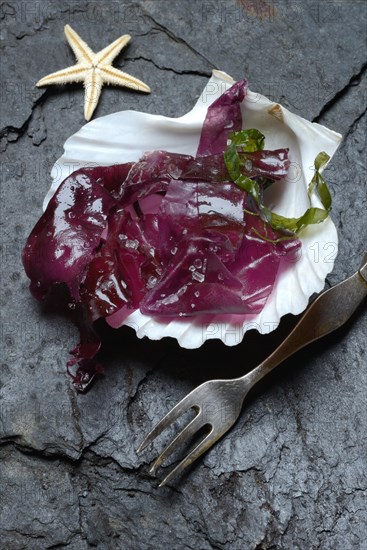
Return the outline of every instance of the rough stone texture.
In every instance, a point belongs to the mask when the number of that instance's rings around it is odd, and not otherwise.
[[[149,83],[154,93],[150,96],[112,88],[105,88],[96,116],[127,108],[174,116],[184,114],[193,105],[213,67],[224,69],[236,78],[247,75],[253,89],[264,93],[300,114],[342,132],[346,137],[327,172],[334,200],[333,214],[340,236],[339,254],[327,284],[334,284],[356,269],[366,248],[366,126],[365,3],[357,1],[193,1],[143,0],[135,2],[44,2],[29,0],[1,3],[1,227],[1,329],[2,361],[0,373],[1,502],[0,513],[1,546],[7,550],[59,548],[78,550],[183,548],[192,549],[301,549],[345,550],[366,548],[366,475],[362,460],[366,455],[366,375],[365,342],[366,313],[362,308],[345,328],[303,351],[274,372],[254,392],[236,427],[176,484],[157,490],[157,480],[147,475],[147,466],[163,445],[162,439],[139,460],[134,450],[155,422],[191,388],[209,378],[240,375],[273,350],[296,320],[288,316],[275,333],[264,337],[251,333],[234,349],[212,341],[199,350],[181,350],[174,341],[139,341],[131,330],[104,331],[106,375],[85,395],[76,395],[64,370],[69,350],[77,340],[76,329],[57,313],[32,300],[20,260],[21,249],[40,212],[42,200],[50,182],[49,171],[61,153],[64,140],[80,128],[83,121],[83,90],[77,86],[46,90],[32,87],[41,76],[75,62],[63,36],[63,26],[68,22],[97,50],[127,31],[133,36],[132,43],[116,64]],[[335,252],[330,242],[330,259]]]

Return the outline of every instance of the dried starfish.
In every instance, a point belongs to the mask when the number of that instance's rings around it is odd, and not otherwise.
[[[37,82],[37,87],[55,84],[64,84],[76,82],[84,82],[85,96],[84,115],[86,120],[89,121],[98,103],[102,88],[104,84],[121,85],[136,90],[147,92],[151,91],[147,85],[138,79],[113,67],[112,62],[122,49],[132,38],[128,35],[123,35],[108,46],[95,54],[90,48],[70,26],[66,24],[64,31],[68,42],[74,52],[77,59],[78,63],[72,66],[48,75]]]

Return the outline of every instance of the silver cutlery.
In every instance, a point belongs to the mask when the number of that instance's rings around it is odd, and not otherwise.
[[[191,392],[174,407],[150,432],[137,450],[138,455],[167,428],[181,416],[192,408],[196,413],[195,417],[179,432],[158,457],[150,469],[150,473],[154,474],[156,470],[167,458],[205,426],[210,428],[209,432],[168,474],[158,486],[163,486],[179,474],[205,452],[233,426],[240,414],[244,400],[250,389],[266,375],[290,356],[305,346],[337,329],[347,322],[357,308],[367,295],[367,270],[366,255],[363,265],[355,274],[319,295],[310,305],[292,331],[273,353],[249,373],[239,378],[224,380],[211,380],[202,384]]]

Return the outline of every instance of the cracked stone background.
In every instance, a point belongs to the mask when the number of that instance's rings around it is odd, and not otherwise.
[[[156,479],[149,476],[146,468],[162,447],[164,438],[138,460],[135,450],[146,433],[185,393],[208,378],[237,376],[254,366],[276,346],[295,323],[295,317],[286,317],[275,332],[264,337],[250,332],[241,344],[231,349],[213,340],[198,350],[183,350],[172,339],[156,342],[138,340],[132,330],[104,331],[106,375],[85,395],[76,395],[64,370],[69,351],[77,341],[77,330],[56,312],[33,301],[19,257],[26,238],[41,213],[42,200],[50,184],[50,169],[62,152],[64,141],[83,125],[83,89],[78,86],[36,89],[33,84],[42,76],[74,63],[74,55],[64,39],[63,28],[67,22],[97,51],[124,33],[132,34],[132,42],[114,64],[151,85],[151,96],[105,87],[95,117],[128,108],[177,117],[191,109],[213,68],[221,68],[237,79],[247,75],[253,88],[305,117],[343,133],[344,140],[326,173],[334,200],[332,216],[339,232],[339,253],[326,285],[333,285],[356,270],[366,249],[366,4],[357,0],[293,1],[140,0],[136,2],[20,1],[1,2],[1,286],[0,455],[0,547],[9,550],[39,550],[48,548],[149,550],[168,547],[173,549],[334,550],[366,549],[366,314],[362,306],[349,325],[288,360],[255,389],[235,428],[178,482],[158,490]],[[331,242],[328,258],[336,254]]]

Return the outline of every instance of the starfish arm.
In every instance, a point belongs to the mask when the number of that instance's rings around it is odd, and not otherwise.
[[[111,66],[102,66],[98,69],[100,69],[102,77],[105,82],[109,84],[123,86],[136,90],[145,92],[150,93],[151,91],[150,87],[143,82],[138,79]]]
[[[95,109],[97,106],[101,92],[103,84],[103,80],[101,76],[98,71],[94,70],[89,73],[85,80],[84,86],[85,88],[85,94],[84,115],[86,120],[89,121],[91,118]]]
[[[79,64],[72,66],[50,74],[44,77],[38,81],[36,85],[37,87],[55,84],[64,84],[84,81],[90,69],[86,65]]]
[[[123,35],[108,46],[100,51],[95,55],[96,62],[102,65],[107,65],[111,64],[114,59],[131,39],[131,35]]]
[[[71,27],[70,25],[66,25],[64,28],[65,35],[69,44],[73,51],[79,63],[83,62],[86,63],[93,63],[95,58],[95,54],[87,44],[82,39]]]

